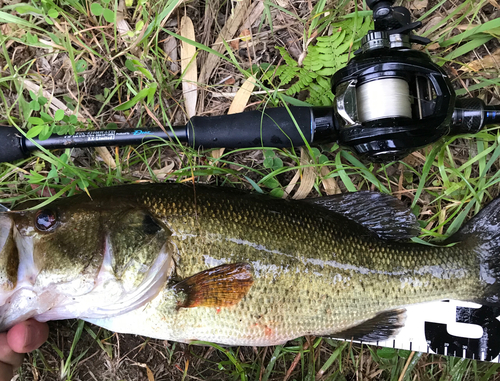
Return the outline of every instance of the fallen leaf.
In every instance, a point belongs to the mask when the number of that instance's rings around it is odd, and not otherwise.
[[[240,39],[238,38],[234,38],[236,39],[231,40],[229,44],[233,50],[237,51],[238,49],[239,51],[239,47]]]
[[[489,3],[493,6],[498,9],[500,9],[500,4],[495,0],[489,0]]]
[[[170,66],[170,69],[173,73],[177,73],[180,69],[179,63],[178,62],[177,39],[176,39],[171,36],[165,40],[164,45],[164,51],[167,56],[168,65]]]
[[[428,5],[428,0],[413,0],[411,3],[409,8],[415,10],[419,10],[427,7]]]
[[[436,50],[440,48],[441,47],[439,43],[434,43],[429,45],[425,48],[427,49],[433,51],[431,50]]]
[[[196,115],[197,91],[197,83],[196,48],[195,46],[189,43],[182,41],[181,46],[181,66],[183,74],[182,84],[187,116],[190,118]],[[180,29],[180,35],[190,40],[195,41],[195,33],[193,24],[190,18],[184,15],[181,20]]]
[[[149,368],[147,364],[140,363],[136,363],[136,365],[146,369],[148,381],[155,381],[154,375],[150,368]]]
[[[50,197],[56,194],[58,192],[49,187],[43,186],[38,186],[34,184],[30,184],[32,190],[36,190],[37,195],[41,197]]]
[[[241,40],[246,42],[251,41],[251,34],[250,30],[246,29],[241,32],[239,37],[240,37]]]
[[[481,59],[472,61],[465,65],[462,69],[466,72],[474,71],[475,72],[486,69],[492,68],[496,68],[500,67],[500,49],[497,49],[495,52],[489,55],[485,56]]]
[[[255,86],[255,77],[248,77],[237,92],[234,98],[228,111],[228,114],[232,114],[242,112],[245,110],[247,104],[250,97],[251,96]]]
[[[423,26],[423,27],[418,30],[419,35],[421,35],[425,32],[431,29],[437,25],[441,23],[444,17],[440,16],[433,16],[432,18],[428,19],[427,20]]]
[[[165,179],[166,176],[171,173],[176,163],[172,162],[171,163],[162,168],[158,170],[153,170],[153,172],[159,180],[161,180]]]
[[[133,41],[131,36],[128,35],[131,30],[129,23],[125,19],[127,14],[126,5],[124,0],[120,0],[118,6],[116,14],[116,26],[118,33],[127,46]]]
[[[294,176],[285,189],[283,197],[284,198],[288,197],[288,196],[293,190],[295,186],[300,178],[300,172],[301,171],[297,170]]]
[[[251,29],[254,24],[259,23],[263,13],[265,6],[263,1],[254,1],[252,5],[250,7],[248,13],[249,15],[243,23],[243,24],[242,28]]]
[[[247,18],[247,13],[251,0],[242,0],[237,2],[237,4],[233,14],[225,24],[220,33],[216,41],[211,48],[220,53],[226,50],[226,46],[223,43],[223,41],[228,41],[234,38],[235,35],[243,21]],[[204,84],[208,82],[208,80],[219,61],[219,57],[213,54],[209,54],[202,67],[201,68],[198,83]]]
[[[286,8],[290,6],[290,1],[288,0],[275,0],[278,5],[283,8]]]

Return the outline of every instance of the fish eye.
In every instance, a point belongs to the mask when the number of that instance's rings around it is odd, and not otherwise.
[[[35,226],[39,231],[46,232],[53,230],[57,224],[57,217],[55,212],[49,209],[44,209],[38,211],[35,217]]]

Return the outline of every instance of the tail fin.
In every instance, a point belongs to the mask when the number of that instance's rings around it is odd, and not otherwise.
[[[478,292],[478,298],[475,302],[485,305],[489,305],[500,306],[500,197],[497,197],[484,208],[458,231],[448,239],[444,243],[464,242],[464,244],[471,248],[477,256],[479,264],[479,276],[484,287],[482,294]]]

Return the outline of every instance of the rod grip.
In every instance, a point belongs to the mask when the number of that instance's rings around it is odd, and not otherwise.
[[[30,155],[23,150],[22,142],[24,138],[15,127],[0,125],[0,163],[6,162],[10,162],[28,157]]]
[[[205,117],[192,117],[187,125],[190,145],[195,148],[201,147],[208,148],[238,148],[261,147],[276,147],[280,148],[304,145],[304,137],[307,142],[312,142],[314,131],[314,120],[311,107],[289,107],[289,111],[283,107],[279,108],[270,108],[263,111],[252,111],[228,115]]]

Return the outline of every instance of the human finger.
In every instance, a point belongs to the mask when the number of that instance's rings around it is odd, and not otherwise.
[[[14,371],[13,366],[2,362],[0,362],[0,381],[10,381],[12,378],[14,374]]]
[[[29,319],[29,320],[19,323],[10,329],[7,334],[7,341],[12,350],[18,353],[28,353],[38,348],[47,340],[49,332],[48,325],[37,321],[33,319]]]
[[[5,332],[0,335],[0,362],[5,364],[10,365],[15,368],[20,367],[23,361],[24,355],[13,351],[8,342],[7,335]]]

